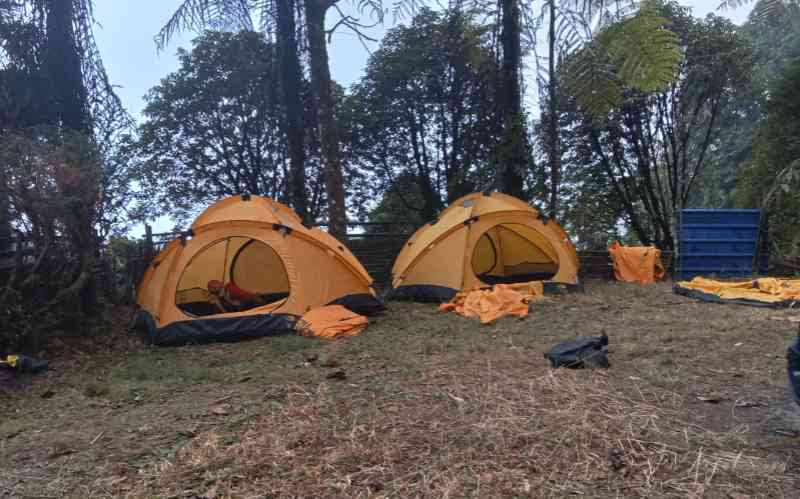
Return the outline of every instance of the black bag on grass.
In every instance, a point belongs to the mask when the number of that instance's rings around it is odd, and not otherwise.
[[[800,331],[798,331],[798,336],[796,336],[790,345],[787,350],[787,371],[789,382],[795,402],[800,404]]]
[[[549,360],[554,368],[562,367],[575,368],[593,367],[598,368],[609,368],[610,364],[607,355],[608,338],[604,332],[600,337],[582,338],[561,342],[557,344],[549,351],[544,354],[544,357]]]

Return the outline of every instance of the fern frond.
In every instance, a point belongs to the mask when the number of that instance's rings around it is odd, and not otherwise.
[[[221,30],[234,28],[239,29],[253,29],[249,6],[247,0],[184,0],[172,16],[155,37],[156,46],[162,51],[172,38],[181,31],[199,31],[207,28]]]
[[[674,80],[683,57],[678,36],[669,29],[670,21],[651,9],[643,9],[631,18],[618,23],[607,29],[599,36],[597,41],[609,54],[612,61],[618,68],[618,75],[625,84],[637,90],[648,92],[660,90]]]
[[[615,69],[608,59],[608,55],[589,45],[570,55],[562,67],[562,79],[571,95],[575,96],[580,107],[591,117],[599,119],[607,115],[609,111],[621,101],[623,88]]]
[[[787,3],[783,0],[760,0],[755,5],[750,15],[753,20],[760,21],[773,21],[785,15],[787,11]],[[789,2],[797,5],[797,1],[793,1]]]

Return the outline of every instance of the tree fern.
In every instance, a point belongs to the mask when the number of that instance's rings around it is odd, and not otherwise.
[[[644,92],[651,92],[659,90],[673,81],[682,56],[677,35],[669,30],[669,21],[653,9],[644,9],[629,19],[611,26],[602,33],[598,40],[600,46],[604,47],[613,63],[617,65],[620,80],[631,87]]]
[[[212,29],[221,30],[234,28],[252,30],[254,29],[251,13],[251,3],[246,0],[184,0],[156,36],[155,40],[158,47],[163,49],[177,33],[185,31],[200,31],[204,29]]]
[[[652,92],[662,89],[674,81],[683,56],[678,37],[669,28],[669,20],[661,15],[657,4],[648,2],[631,16],[601,27],[593,39],[570,56],[563,68],[563,79],[567,87],[583,109],[592,116],[600,118],[619,103],[625,87],[644,92]]]
[[[751,18],[759,20],[768,20],[783,16],[789,6],[800,6],[800,1],[796,0],[759,0],[755,5],[751,14]],[[753,0],[723,0],[717,9],[723,10],[736,9],[753,3]]]

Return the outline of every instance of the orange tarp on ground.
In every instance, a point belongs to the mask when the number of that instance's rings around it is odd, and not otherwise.
[[[509,285],[499,284],[490,289],[474,289],[470,291],[457,293],[450,302],[440,305],[439,309],[444,312],[453,311],[466,317],[478,317],[482,323],[487,324],[506,315],[513,315],[520,318],[527,316],[529,309],[528,303],[543,296],[543,282],[530,282],[526,283]]]
[[[800,279],[759,278],[754,280],[731,282],[718,281],[701,277],[695,277],[692,281],[676,283],[678,287],[699,291],[703,293],[714,295],[723,300],[751,300],[769,303],[777,303],[787,301],[800,301]]]
[[[660,250],[654,247],[636,246],[623,246],[616,241],[608,248],[613,264],[615,277],[619,282],[652,283],[663,278],[665,273],[661,260]]]
[[[302,316],[297,325],[298,332],[304,336],[311,336],[331,340],[343,337],[355,336],[359,334],[367,327],[369,323],[367,318],[338,305],[331,305],[313,309]]]

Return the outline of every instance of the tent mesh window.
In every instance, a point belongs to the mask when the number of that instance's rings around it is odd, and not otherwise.
[[[472,261],[473,272],[484,282],[491,284],[504,283],[508,284],[551,279],[559,270],[557,253],[550,243],[536,230],[521,224],[501,224],[492,227],[481,235],[473,250]]]
[[[184,270],[179,281],[175,298],[177,307],[190,316],[204,316],[238,312],[282,301],[288,297],[290,291],[288,275],[282,260],[273,248],[260,241],[242,237],[230,237],[213,243],[198,252]]]

